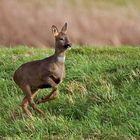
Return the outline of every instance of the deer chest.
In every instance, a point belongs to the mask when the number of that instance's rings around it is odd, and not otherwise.
[[[53,64],[55,65],[51,65],[47,71],[46,77],[47,76],[52,76],[52,78],[56,83],[60,83],[60,81],[62,81],[64,79],[65,75],[65,69],[64,65],[59,65]]]
[[[55,75],[53,76],[61,80],[65,77],[65,71],[64,67],[54,67],[56,68],[52,71],[52,75]]]

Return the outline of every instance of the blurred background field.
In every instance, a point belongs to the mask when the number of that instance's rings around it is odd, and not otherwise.
[[[52,23],[60,27],[67,21],[69,25],[69,29],[68,32],[70,36],[73,43],[83,45],[83,44],[96,45],[109,45],[116,46],[124,44],[125,45],[132,45],[134,46],[140,44],[140,0],[66,0],[68,1],[62,0],[50,0],[52,1],[46,0],[1,0],[0,3],[0,45],[9,47],[21,44],[36,47],[53,47],[53,37],[50,30]]]

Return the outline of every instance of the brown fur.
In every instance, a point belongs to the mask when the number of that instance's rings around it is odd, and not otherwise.
[[[51,87],[52,88],[52,92],[48,95],[44,97],[40,100],[37,103],[37,104],[46,102],[47,101],[55,99],[57,94],[58,86],[61,83],[65,76],[65,67],[64,63],[58,60],[59,57],[63,58],[65,57],[65,53],[68,48],[71,47],[71,44],[66,34],[67,27],[67,23],[65,23],[65,24],[60,32],[59,33],[57,27],[53,25],[52,27],[52,31],[55,38],[55,53],[51,56],[42,60],[38,60],[29,62],[22,65],[15,71],[14,78],[15,83],[19,86],[25,95],[21,105],[24,112],[30,116],[32,116],[31,112],[27,108],[29,104],[35,111],[36,111],[44,115],[44,112],[37,108],[37,106],[34,102],[33,99],[35,96],[38,89],[47,88]]]

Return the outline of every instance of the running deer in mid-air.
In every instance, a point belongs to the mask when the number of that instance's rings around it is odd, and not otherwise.
[[[66,33],[67,29],[67,23],[65,23],[60,32],[58,30],[56,26],[54,24],[51,29],[53,34],[55,38],[55,53],[49,57],[45,58],[45,59],[33,61],[26,63],[22,65],[16,70],[13,78],[15,82],[21,89],[25,95],[21,105],[23,112],[24,112],[31,117],[32,117],[32,113],[29,111],[28,106],[31,106],[34,110],[38,112],[44,116],[45,115],[44,112],[39,109],[36,104],[44,103],[44,102],[52,100],[56,98],[57,97],[58,85],[61,83],[65,76],[65,67],[64,63],[65,59],[65,53],[70,47],[71,49],[71,44]],[[52,88],[52,90],[50,94],[43,97],[35,103],[34,101],[34,97],[35,97],[38,90],[43,88]]]

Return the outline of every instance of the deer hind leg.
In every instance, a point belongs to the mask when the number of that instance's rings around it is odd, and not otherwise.
[[[27,108],[28,104],[37,112],[44,116],[45,115],[43,111],[40,110],[34,102],[33,99],[35,97],[36,93],[34,92],[33,94],[30,88],[30,86],[27,86],[27,85],[22,88],[22,89],[25,94],[26,94],[25,101],[23,99],[22,107],[23,105],[23,112],[24,110],[27,115],[31,116],[31,111],[29,114],[29,110]]]
[[[32,117],[32,115],[28,108],[29,103],[28,100],[27,96],[25,96],[23,100],[21,105],[23,112],[29,116],[30,117]]]
[[[23,112],[29,116],[33,116],[32,115],[28,108],[29,103],[28,98],[28,96],[25,96],[23,100],[21,105]],[[36,93],[37,90],[33,90],[35,91],[32,91],[32,99],[35,97]]]

